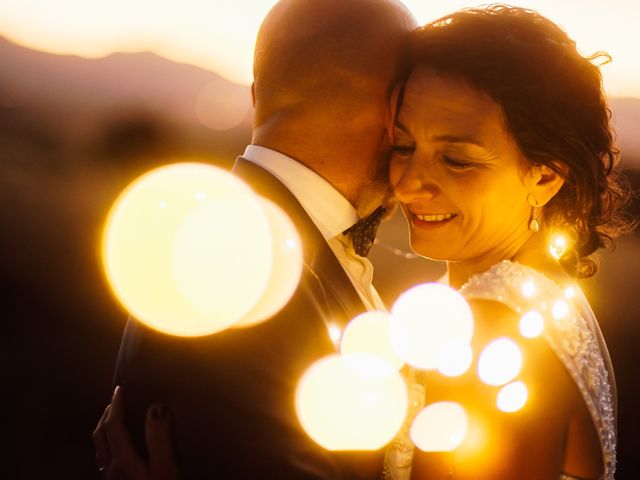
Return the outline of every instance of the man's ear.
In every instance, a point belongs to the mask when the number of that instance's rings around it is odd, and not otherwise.
[[[255,109],[256,100],[255,102],[255,82],[252,82],[251,87],[251,92],[252,104]]]
[[[394,143],[394,127],[401,101],[401,97],[404,87],[404,83],[401,82],[395,85],[390,95],[384,119],[384,124],[387,134],[390,145]]]
[[[531,198],[535,200],[537,206],[542,206],[548,203],[558,192],[564,184],[564,177],[555,170],[544,164],[539,166],[533,166],[528,174],[528,179],[531,186],[530,194]]]

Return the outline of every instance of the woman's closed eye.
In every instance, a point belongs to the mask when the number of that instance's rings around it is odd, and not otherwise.
[[[446,155],[443,155],[442,157],[445,164],[446,164],[451,168],[455,170],[466,170],[473,166],[472,162],[454,158]]]

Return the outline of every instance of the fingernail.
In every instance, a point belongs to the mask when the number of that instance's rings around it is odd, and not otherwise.
[[[158,421],[162,421],[166,419],[168,415],[168,411],[167,407],[161,404],[156,404],[152,406],[151,414],[153,419]]]
[[[116,397],[116,395],[118,395],[120,390],[120,386],[118,385],[117,385],[114,390],[112,397],[112,402]]]

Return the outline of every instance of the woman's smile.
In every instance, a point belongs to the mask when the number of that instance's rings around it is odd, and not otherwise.
[[[412,226],[418,229],[428,229],[428,230],[440,228],[452,222],[458,215],[454,213],[418,213],[414,212],[409,209],[404,210],[409,213],[409,215]]]

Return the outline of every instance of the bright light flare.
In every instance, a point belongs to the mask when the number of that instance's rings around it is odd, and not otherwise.
[[[564,300],[560,299],[555,302],[552,307],[552,314],[555,320],[561,320],[568,316],[570,312],[569,304]]]
[[[368,353],[383,358],[391,365],[398,370],[404,365],[404,361],[395,353],[391,345],[389,335],[390,321],[390,317],[387,312],[379,311],[370,311],[362,314],[353,319],[347,326],[343,334],[340,346],[340,350],[342,354],[357,353]]]
[[[454,340],[469,344],[473,333],[473,319],[471,309],[462,295],[452,288],[436,283],[428,283],[411,288],[400,296],[391,309],[390,339],[395,352],[409,364],[419,369],[434,369],[438,367],[438,357],[440,350]]]
[[[251,106],[251,95],[248,87],[231,83],[217,81],[209,84],[200,92],[197,98],[195,107],[196,111],[196,115],[202,124],[214,130],[228,130],[241,124],[247,115]]]
[[[527,401],[528,397],[528,391],[526,386],[522,381],[517,381],[502,387],[497,396],[496,406],[499,410],[506,413],[512,413],[518,411],[523,408]]]
[[[401,375],[390,365],[378,357],[365,354],[349,354],[347,355],[334,355],[321,359],[309,368],[299,383],[296,394],[296,412],[303,427],[309,436],[322,447],[329,450],[376,450],[383,447],[397,434],[407,414],[408,404],[407,388]]]
[[[135,317],[149,326],[166,333],[182,336],[195,336],[211,334],[230,326],[244,316],[258,301],[268,282],[272,264],[272,242],[268,222],[257,196],[240,180],[223,169],[200,163],[180,163],[157,168],[143,175],[126,188],[112,207],[104,229],[102,254],[106,275],[117,298]]]
[[[327,326],[329,336],[332,342],[336,347],[339,345],[342,334],[342,331],[339,326],[333,323],[329,323]]]
[[[523,315],[520,320],[519,326],[520,332],[524,337],[529,338],[535,338],[539,336],[543,332],[544,328],[544,319],[541,313],[536,310],[530,310]]]
[[[301,276],[303,260],[301,239],[292,221],[282,209],[269,200],[261,199],[262,205],[268,220],[272,238],[272,268],[266,288],[258,302],[249,313],[242,318],[235,326],[252,326],[268,319],[286,305],[296,290]]]
[[[495,340],[485,347],[480,355],[478,363],[478,374],[481,380],[488,385],[497,386],[505,384],[514,379],[520,372],[522,365],[522,354],[519,347],[511,340],[506,337]]]
[[[558,232],[551,234],[549,241],[548,248],[550,253],[555,259],[559,259],[564,256],[569,248],[569,239],[565,234]]]
[[[443,346],[438,355],[438,359],[437,368],[439,372],[448,377],[455,377],[461,375],[467,371],[471,365],[473,358],[472,348],[467,342],[459,341],[452,341]]]
[[[428,405],[418,413],[410,429],[410,436],[416,447],[425,452],[449,452],[455,450],[464,440],[467,434],[468,426],[467,414],[462,406],[456,402],[444,401]]]
[[[530,298],[534,296],[536,292],[536,288],[535,284],[532,279],[529,279],[523,283],[521,288],[522,294],[525,298]]]

